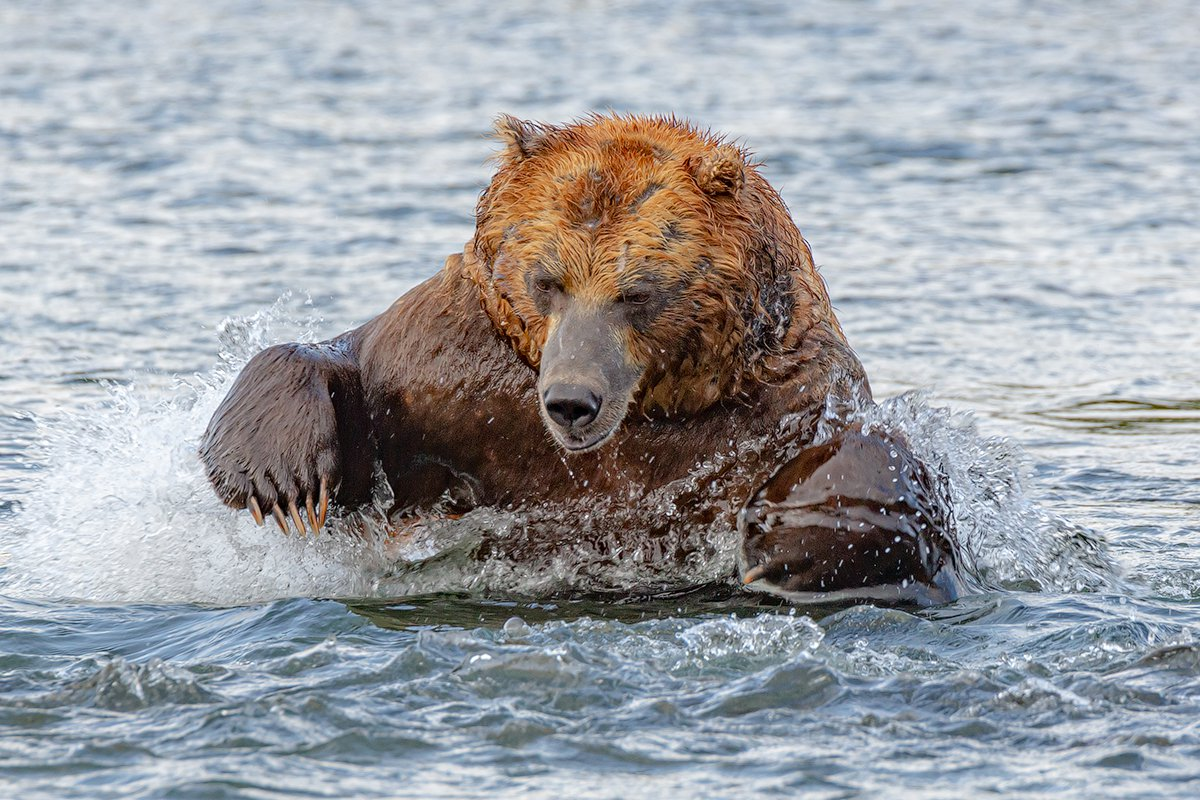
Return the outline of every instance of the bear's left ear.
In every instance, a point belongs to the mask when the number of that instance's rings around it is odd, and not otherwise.
[[[511,115],[503,114],[496,118],[494,129],[494,137],[504,145],[504,151],[497,157],[511,163],[517,163],[535,155],[545,147],[550,136],[559,129],[553,126],[519,119]]]
[[[702,156],[694,156],[688,159],[686,167],[702,191],[710,195],[718,195],[723,194],[736,195],[744,185],[746,164],[741,152],[732,145],[726,144],[718,147],[712,152]]]

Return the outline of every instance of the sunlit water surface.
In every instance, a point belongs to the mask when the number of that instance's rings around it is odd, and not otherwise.
[[[1195,796],[1200,779],[1200,15],[1191,3],[547,3],[4,3],[0,15],[0,784],[10,797],[787,796]],[[195,455],[196,438],[245,357],[274,340],[329,336],[365,320],[439,266],[470,235],[472,206],[488,175],[487,123],[500,111],[553,121],[603,109],[675,113],[742,137],[757,153],[812,244],[847,332],[885,403],[872,418],[907,433],[916,450],[949,474],[974,594],[926,610],[843,606],[793,610],[745,593],[547,601],[547,591],[590,585],[566,566],[544,574],[472,570],[437,555],[470,526],[435,532],[408,551],[342,536],[288,540],[220,507],[204,483]],[[699,584],[727,568],[732,540],[692,575]],[[634,574],[582,576],[620,590]]]

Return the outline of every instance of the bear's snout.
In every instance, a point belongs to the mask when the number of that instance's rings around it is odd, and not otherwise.
[[[629,361],[624,343],[628,334],[628,324],[610,309],[596,308],[567,297],[560,314],[553,317],[541,355],[537,384],[540,402],[540,411],[547,430],[566,452],[578,454],[595,450],[609,440],[621,426],[642,373],[641,369]]]
[[[580,428],[593,422],[599,414],[603,399],[586,386],[573,383],[555,383],[546,390],[543,396],[543,401],[548,415],[556,423],[564,428]]]

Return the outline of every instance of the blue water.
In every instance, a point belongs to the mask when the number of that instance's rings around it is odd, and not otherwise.
[[[1194,797],[1200,786],[1200,51],[1200,11],[1188,1],[1126,2],[498,3],[266,2],[76,3],[26,1],[0,5],[0,795],[25,798],[806,796]],[[891,422],[949,472],[978,593],[935,609],[775,606],[754,596],[545,600],[562,575],[496,574],[480,584],[372,540],[282,538],[222,508],[205,485],[194,451],[203,426],[245,357],[271,341],[329,336],[364,321],[435,269],[470,236],[474,201],[489,176],[487,127],[498,112],[555,122],[602,109],[677,114],[737,136],[755,151],[812,245],[841,319]]]

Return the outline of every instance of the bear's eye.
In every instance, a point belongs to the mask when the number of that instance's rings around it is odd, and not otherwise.
[[[555,287],[554,282],[548,278],[542,278],[535,280],[534,287],[537,292],[543,294],[549,294]]]
[[[627,305],[644,305],[652,299],[653,295],[651,289],[644,287],[635,287],[623,291],[620,298],[620,302]]]

